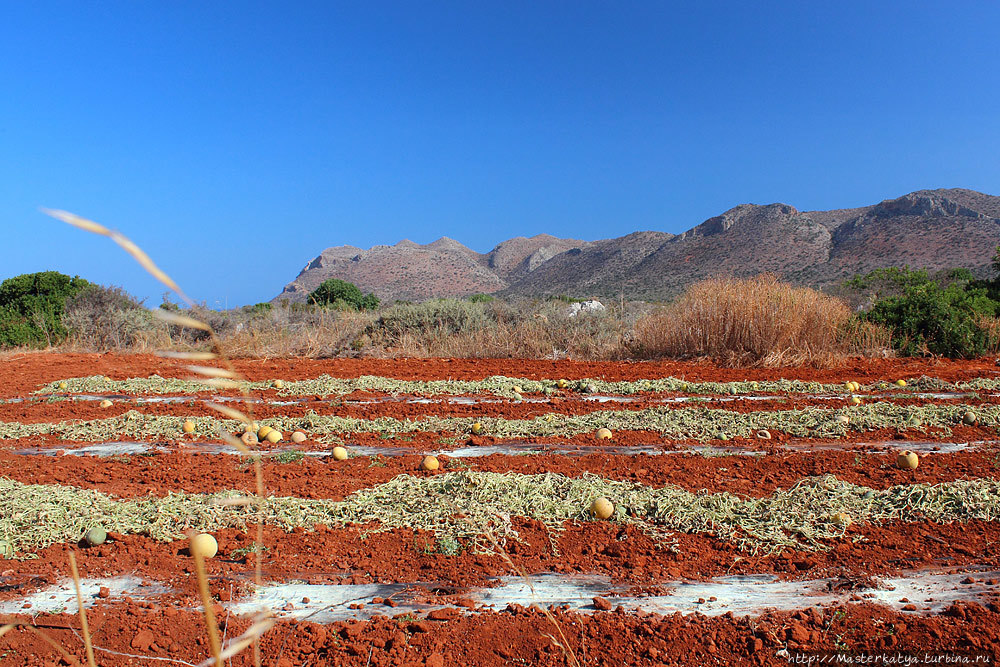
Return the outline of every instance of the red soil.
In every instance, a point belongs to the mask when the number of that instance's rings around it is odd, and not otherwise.
[[[234,361],[237,370],[252,380],[282,379],[297,380],[316,377],[324,373],[336,377],[359,377],[363,375],[378,375],[407,380],[460,379],[481,379],[495,375],[536,379],[577,379],[589,377],[615,381],[630,381],[671,376],[696,381],[717,381],[764,380],[781,378],[841,383],[848,379],[863,382],[928,375],[951,381],[996,374],[998,369],[993,360],[853,359],[837,367],[826,369],[802,367],[759,369],[740,369],[722,368],[710,363],[664,362],[586,362],[533,360],[447,359],[244,359]],[[0,377],[3,381],[2,396],[24,395],[38,386],[62,378],[98,375],[106,375],[116,380],[159,374],[163,376],[183,377],[188,374],[177,361],[146,354],[67,354],[42,352],[11,355],[0,360]]]
[[[771,572],[787,579],[838,577],[847,585],[876,576],[943,564],[1000,566],[1000,523],[851,525],[846,539],[829,544],[830,549],[752,556],[708,535],[678,535],[673,550],[637,529],[609,523],[570,523],[553,538],[539,523],[513,519],[521,538],[505,545],[514,564],[528,572],[601,573],[645,590],[670,580]],[[610,611],[589,616],[555,610],[553,614],[580,664],[788,664],[779,652],[850,650],[885,653],[943,651],[997,655],[1000,614],[993,604],[959,603],[943,614],[924,616],[863,604],[749,618],[651,615]],[[614,479],[762,497],[808,476],[827,474],[870,487],[998,476],[995,454],[987,449],[924,456],[917,471],[898,471],[891,454],[873,454],[861,446],[849,451],[780,451],[773,441],[737,442],[768,452],[763,457],[631,456],[617,454],[493,456],[444,463],[444,472],[466,466],[485,471],[596,473]],[[571,664],[547,636],[561,636],[544,614],[516,607],[504,611],[441,616],[442,620],[378,617],[371,621],[333,624],[282,623],[266,635],[262,648],[266,665],[317,665]],[[76,551],[83,577],[109,577],[132,572],[171,585],[176,591],[153,603],[109,602],[89,612],[95,645],[118,653],[97,652],[100,665],[155,664],[126,654],[199,662],[208,654],[202,617],[186,610],[198,605],[193,564],[183,541],[163,545],[140,535],[114,536],[103,546],[54,545],[41,551],[37,560],[0,561],[0,599],[17,598],[66,576],[67,551]],[[671,375],[695,380],[804,379],[838,383],[930,375],[951,381],[995,374],[993,361],[854,361],[838,369],[721,369],[707,364],[452,360],[240,360],[236,365],[252,379],[382,375],[404,379],[481,378],[496,374],[541,378],[630,380]],[[270,580],[306,579],[312,582],[435,582],[456,591],[513,573],[505,558],[462,552],[452,557],[436,553],[432,535],[407,531],[368,533],[363,526],[292,532],[265,529],[264,574]],[[5,442],[0,453],[0,475],[25,482],[71,484],[124,497],[253,488],[253,469],[225,456],[178,452],[106,459],[16,455],[11,450],[45,443],[71,448],[82,445],[48,437]],[[442,434],[418,433],[411,439],[383,440],[370,433],[350,438],[350,443],[413,448],[413,455],[333,461],[328,459],[264,464],[267,493],[334,499],[403,474],[417,472],[420,451],[470,444],[466,435],[456,444],[442,444]],[[0,358],[3,396],[24,396],[52,379],[99,374],[118,379],[151,375],[184,376],[177,363],[146,355],[62,355],[43,353]],[[639,409],[649,404],[598,404],[566,399],[552,404],[412,404],[259,406],[258,416],[299,414],[311,407],[329,415],[413,417],[428,415],[529,417],[550,412],[577,414],[604,409]],[[208,563],[213,596],[226,601],[253,577],[253,563],[229,555],[250,545],[255,534],[232,530],[219,533],[220,554]],[[120,401],[106,411],[86,402],[44,402],[0,405],[0,420],[30,422],[106,417],[137,406]],[[0,639],[0,665],[50,665],[59,655],[29,631],[17,628]],[[31,617],[0,617],[0,623],[17,620],[37,623],[81,662],[85,661],[76,617],[42,615]],[[808,398],[719,404],[722,409],[774,410],[813,404]],[[662,444],[667,448],[687,446],[651,433],[617,433],[613,445]],[[136,408],[152,414],[210,414],[201,406],[146,404]],[[847,442],[929,438],[917,431],[853,434]],[[953,441],[994,439],[991,429],[956,426]],[[241,633],[250,620],[219,616],[229,638]],[[592,436],[546,439],[561,445],[595,445]],[[233,660],[234,665],[252,665],[248,650]],[[471,445],[492,444],[489,437],[471,439]]]

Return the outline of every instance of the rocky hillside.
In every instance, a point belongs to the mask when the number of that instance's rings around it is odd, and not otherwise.
[[[1000,238],[1000,197],[960,189],[923,190],[863,208],[802,212],[787,204],[742,204],[679,235],[657,232],[637,232],[618,238],[587,242],[542,235],[505,241],[484,256],[446,237],[424,247],[408,241],[364,250],[351,247],[330,247],[308,265],[277,299],[302,300],[327,277],[347,279],[385,299],[422,299],[434,296],[462,296],[479,292],[516,296],[569,295],[661,299],[675,295],[693,281],[715,275],[750,276],[769,270],[795,283],[824,286],[879,267],[904,265],[932,269],[964,266],[985,275]]]
[[[304,267],[297,278],[286,286],[281,294],[272,301],[304,302],[309,293],[330,277],[351,281],[365,292],[372,292],[381,299],[390,301],[400,299],[416,301],[434,297],[465,296],[477,293],[491,293],[508,287],[512,282],[526,275],[548,260],[568,250],[587,245],[584,241],[557,238],[544,233],[530,238],[518,237],[501,243],[487,254],[481,254],[446,236],[425,246],[404,240],[392,246],[375,246],[367,250],[351,246],[329,247]]]

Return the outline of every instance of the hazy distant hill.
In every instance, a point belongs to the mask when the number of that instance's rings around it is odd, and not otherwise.
[[[617,296],[624,291],[626,298],[659,299],[670,297],[695,280],[715,275],[747,276],[770,270],[796,283],[823,286],[878,267],[905,265],[933,269],[963,266],[985,274],[1000,239],[1000,197],[962,189],[923,190],[863,208],[802,212],[787,204],[742,204],[679,235],[651,231],[591,242],[562,239],[543,234],[528,239],[521,237],[505,241],[484,256],[446,237],[424,246],[408,242],[362,250],[348,246],[329,248],[307,265],[276,299],[303,300],[309,292],[330,276],[348,280],[384,299],[420,299],[436,296],[462,296],[479,292],[498,292],[507,296],[569,295],[574,296]]]

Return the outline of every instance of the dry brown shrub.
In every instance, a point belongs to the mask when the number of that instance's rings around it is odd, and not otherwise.
[[[370,313],[349,311],[329,311],[318,309],[307,318],[290,319],[282,309],[276,309],[273,314],[259,322],[249,323],[224,335],[223,339],[231,356],[250,358],[306,357],[313,358],[336,356],[346,350],[361,349],[364,332],[374,318]]]
[[[987,353],[994,354],[1000,353],[1000,317],[991,317],[982,315],[977,318],[977,325],[986,332],[987,338]]]
[[[677,301],[637,322],[631,347],[635,356],[643,358],[693,358],[706,357],[726,366],[829,365],[835,363],[846,355],[848,346],[841,335],[851,318],[851,311],[843,301],[809,288],[795,287],[781,282],[773,275],[766,274],[747,279],[718,278],[701,281],[689,287]]]
[[[895,356],[895,352],[892,347],[892,329],[879,324],[862,320],[856,317],[851,317],[845,325],[841,333],[841,338],[844,342],[850,354],[868,357],[878,357],[885,358]]]

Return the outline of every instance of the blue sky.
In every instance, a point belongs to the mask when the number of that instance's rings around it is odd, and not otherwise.
[[[48,268],[119,286],[157,306],[163,290],[106,239],[92,237],[38,214],[38,206],[66,209],[117,228],[145,248],[193,297],[213,307],[270,300],[325,246],[433,241],[444,234],[483,253],[508,237],[541,233],[592,240],[643,230],[680,232],[739,203],[784,202],[805,210],[861,206],[923,188],[964,187],[1000,195],[1000,52],[996,47],[1000,2],[591,2],[580,0],[561,2],[38,2],[4,2],[0,41],[0,222],[7,252],[0,278]]]

